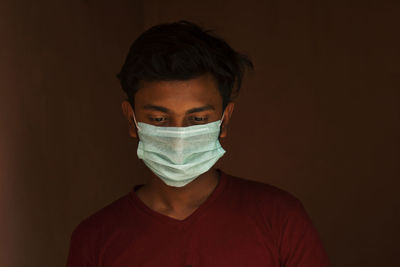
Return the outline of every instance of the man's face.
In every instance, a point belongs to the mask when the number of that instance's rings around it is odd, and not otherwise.
[[[141,87],[136,93],[135,98],[135,112],[136,121],[151,124],[157,126],[172,127],[183,127],[208,123],[222,119],[222,99],[217,86],[218,86],[212,75],[206,74],[187,81],[164,81],[142,82]],[[128,102],[125,100],[122,104],[123,111],[130,124],[130,135],[137,138],[136,133],[135,125],[133,121],[133,110]],[[226,106],[220,137],[226,137],[226,127],[232,112],[234,104],[230,103]]]

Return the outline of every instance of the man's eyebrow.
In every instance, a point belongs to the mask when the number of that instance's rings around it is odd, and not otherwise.
[[[144,104],[144,109],[150,110],[154,110],[159,111],[165,113],[173,113],[170,109],[160,106],[150,104],[146,104],[145,106]],[[201,107],[193,108],[187,111],[186,110],[186,114],[190,114],[198,112],[200,112],[208,110],[215,110],[214,106],[213,106],[209,104],[206,105]]]
[[[150,104],[146,104],[145,106],[144,104],[144,109],[154,110],[159,111],[166,113],[171,113],[171,111],[167,108],[160,106],[158,106]]]
[[[197,113],[195,112],[200,112],[208,110],[215,110],[214,106],[213,106],[209,104],[206,105],[201,107],[195,108],[189,109],[191,110],[186,111],[186,114]]]

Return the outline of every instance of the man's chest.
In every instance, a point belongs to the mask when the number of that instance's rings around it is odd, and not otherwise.
[[[98,266],[104,267],[111,266],[115,267],[124,266],[190,266],[194,267],[211,266],[279,266],[278,250],[275,235],[264,226],[255,224],[250,218],[236,217],[202,222],[189,227],[159,227],[153,226],[132,232],[126,232],[122,231],[108,239],[99,253]]]

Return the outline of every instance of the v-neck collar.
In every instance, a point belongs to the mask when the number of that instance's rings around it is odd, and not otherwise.
[[[135,185],[129,194],[129,198],[134,205],[142,211],[144,212],[155,220],[162,223],[166,223],[179,226],[183,226],[188,224],[203,213],[210,205],[213,201],[214,202],[224,189],[228,179],[227,174],[221,170],[217,169],[220,175],[218,183],[214,189],[204,202],[193,212],[189,216],[182,220],[176,219],[163,214],[156,211],[147,206],[137,195],[135,191],[144,184]]]

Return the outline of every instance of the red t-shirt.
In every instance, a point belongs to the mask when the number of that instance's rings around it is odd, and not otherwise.
[[[184,220],[178,220],[154,211],[145,205],[137,196],[135,192],[141,185],[136,185],[131,192],[81,222],[72,234],[68,262],[68,267],[98,266],[105,267],[149,266],[204,267],[216,266],[221,267],[247,266],[280,267],[322,267],[329,266],[328,259],[318,234],[299,200],[288,193],[273,186],[232,176],[221,171],[219,183],[204,203]]]

